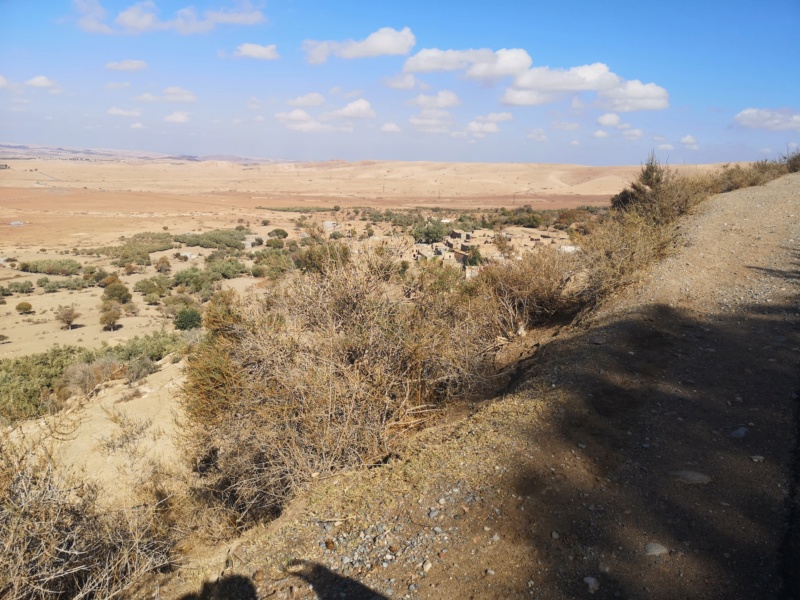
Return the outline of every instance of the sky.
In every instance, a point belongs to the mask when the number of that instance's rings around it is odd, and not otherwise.
[[[232,155],[293,160],[375,160],[568,163],[598,165],[641,164],[651,151],[670,165],[776,158],[800,148],[800,0],[701,0],[685,5],[622,0],[424,0],[338,0],[334,2],[295,0],[0,0],[0,142],[145,151],[190,155]]]

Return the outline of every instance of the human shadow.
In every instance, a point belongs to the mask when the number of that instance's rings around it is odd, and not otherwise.
[[[291,574],[307,582],[312,588],[320,600],[388,600],[387,597],[373,590],[361,583],[351,578],[337,574],[319,563],[297,559],[289,563],[287,571]]]
[[[798,505],[798,350],[800,343],[800,304],[797,297],[781,305],[766,299],[701,314],[662,304],[645,305],[618,317],[610,317],[588,331],[550,343],[546,354],[517,385],[519,391],[544,380],[568,400],[559,407],[547,457],[542,464],[529,463],[521,470],[515,491],[540,505],[528,539],[542,562],[537,572],[561,598],[586,595],[585,575],[595,577],[600,586],[593,597],[670,599],[679,597],[800,599],[800,535]],[[712,478],[709,484],[686,484],[674,476],[679,471],[699,472]],[[800,270],[768,272],[788,284],[800,278]],[[663,550],[647,554],[645,542],[661,543]],[[560,532],[558,542],[543,534],[542,530]],[[595,481],[587,487],[586,473]],[[531,440],[542,434],[531,430]]]
[[[195,593],[191,593],[181,596],[180,600],[258,600],[258,597],[255,586],[250,578],[239,575],[227,575],[214,582],[204,582],[200,590]]]

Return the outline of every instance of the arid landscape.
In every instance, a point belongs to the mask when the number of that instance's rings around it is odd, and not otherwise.
[[[0,161],[0,252],[0,383],[4,448],[9,450],[0,482],[36,481],[33,455],[53,466],[57,485],[92,486],[81,515],[122,514],[125,527],[85,525],[117,534],[125,557],[96,576],[82,563],[86,576],[63,589],[125,590],[130,597],[198,599],[335,598],[795,598],[797,538],[797,444],[799,161],[737,165],[591,167],[570,165],[367,162],[289,163],[129,156],[30,149]],[[0,589],[25,599],[25,587],[62,568],[43,550],[28,563],[14,562]],[[42,516],[26,533],[45,547],[61,543]],[[49,515],[32,482],[24,501]]]

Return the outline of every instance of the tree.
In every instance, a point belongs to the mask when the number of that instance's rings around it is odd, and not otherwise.
[[[288,233],[285,230],[281,229],[275,229],[267,233],[268,237],[284,239],[288,237]]]
[[[178,310],[175,319],[175,327],[179,330],[189,330],[201,327],[202,323],[202,316],[199,310],[189,307]]]
[[[23,314],[27,314],[32,312],[32,305],[28,302],[21,302],[16,305],[15,309],[18,313]]]
[[[104,329],[109,329],[113,332],[116,328],[116,324],[122,316],[122,312],[118,303],[114,302],[104,305],[103,310],[100,316],[100,322],[104,327]]]
[[[162,256],[156,261],[155,265],[155,270],[159,273],[168,273],[171,269],[171,265],[169,260],[166,256]]]
[[[81,313],[77,312],[74,305],[64,306],[59,305],[56,311],[55,318],[66,326],[68,330],[71,330],[73,324],[81,315]]]
[[[115,301],[121,304],[126,304],[132,299],[132,295],[126,286],[121,283],[112,283],[106,287],[102,297],[106,301]]]

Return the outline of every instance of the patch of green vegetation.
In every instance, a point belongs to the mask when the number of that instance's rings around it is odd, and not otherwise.
[[[45,259],[18,263],[20,271],[34,273],[40,273],[48,275],[62,275],[69,276],[78,274],[82,270],[82,265],[73,259]]]
[[[244,227],[238,227],[235,229],[220,229],[198,234],[190,233],[174,236],[174,240],[189,246],[197,246],[205,248],[223,248],[244,249],[244,242],[246,235],[253,233]]]
[[[150,265],[149,255],[153,252],[169,250],[173,247],[173,236],[165,232],[144,232],[133,235],[118,246],[109,246],[92,249],[87,253],[106,255],[114,259],[112,264],[123,267],[127,264]]]

